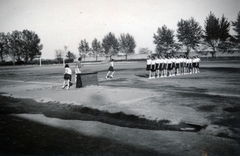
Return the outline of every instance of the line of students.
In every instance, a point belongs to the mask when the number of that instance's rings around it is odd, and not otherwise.
[[[156,78],[168,77],[187,74],[198,73],[200,72],[199,67],[200,59],[198,56],[188,57],[180,55],[181,56],[169,56],[167,57],[159,55],[160,56],[148,56],[147,61],[146,70],[149,71],[149,79]]]

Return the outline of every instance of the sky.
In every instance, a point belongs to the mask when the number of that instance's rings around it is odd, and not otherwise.
[[[230,21],[236,21],[238,13],[240,10],[240,0],[66,0],[0,0],[0,32],[9,33],[15,30],[22,31],[26,29],[30,31],[34,31],[40,38],[43,45],[42,54],[42,58],[49,59],[55,58],[55,50],[62,49],[67,46],[67,50],[72,52],[78,56],[78,48],[80,41],[86,39],[90,46],[92,42],[95,38],[102,43],[102,40],[109,32],[114,33],[117,39],[121,34],[129,34],[134,37],[136,44],[135,52],[137,53],[140,48],[147,48],[153,51],[155,50],[155,44],[153,44],[153,34],[157,34],[157,29],[165,25],[176,33],[177,29],[177,24],[181,19],[186,20],[190,19],[192,17],[203,27],[207,16],[212,12],[217,18],[221,18],[223,15]],[[230,34],[234,33],[231,26]]]

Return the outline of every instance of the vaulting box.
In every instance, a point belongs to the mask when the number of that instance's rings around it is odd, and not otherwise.
[[[81,73],[77,74],[77,78],[76,87],[77,88],[93,85],[97,85],[98,87],[98,75],[97,77],[98,72],[94,72],[90,73]]]

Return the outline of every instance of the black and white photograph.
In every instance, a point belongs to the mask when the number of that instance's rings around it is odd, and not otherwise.
[[[240,156],[240,5],[240,0],[0,0],[0,151],[0,156]]]

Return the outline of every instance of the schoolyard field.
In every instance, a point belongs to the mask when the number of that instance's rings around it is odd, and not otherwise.
[[[75,84],[68,90],[62,88],[64,68],[62,64],[55,65],[15,66],[0,66],[0,155],[91,155],[98,156],[107,155],[160,156],[164,155],[177,156],[200,156],[206,154],[210,156],[240,156],[240,128],[240,60],[232,60],[210,61],[206,60],[200,63],[200,73],[153,79],[148,79],[148,73],[145,69],[146,61],[119,61],[114,63],[115,73],[112,79],[105,79],[110,62],[84,63],[81,73],[98,72],[98,81],[99,85],[76,88]],[[70,63],[70,67],[73,71],[72,81],[74,79],[74,64]]]

